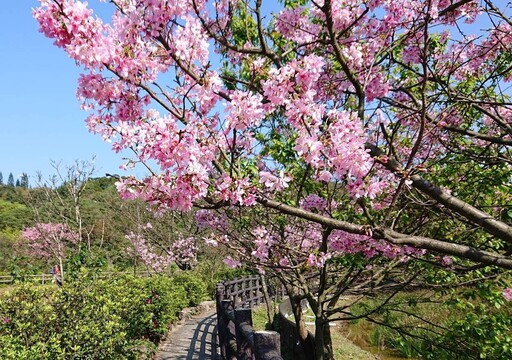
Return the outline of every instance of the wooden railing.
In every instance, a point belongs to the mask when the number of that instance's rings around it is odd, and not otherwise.
[[[52,281],[53,275],[51,274],[36,274],[34,275],[24,275],[14,276],[10,275],[0,276],[0,284],[12,284],[16,281],[40,282],[40,283],[44,284]]]
[[[283,360],[280,351],[280,334],[274,331],[255,331],[252,326],[252,314],[251,307],[261,304],[265,301],[265,290],[258,275],[222,282],[217,285],[216,298],[218,330],[221,358],[225,360]]]

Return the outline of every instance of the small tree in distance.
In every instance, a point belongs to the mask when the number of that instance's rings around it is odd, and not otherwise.
[[[147,240],[144,234],[151,230],[153,227],[151,223],[144,224],[146,225],[139,226],[136,232],[132,231],[125,235],[126,239],[133,245],[133,249],[129,249],[141,260],[148,270],[152,270],[156,273],[164,272],[171,264],[175,264],[183,270],[191,268],[197,262],[197,248],[195,244],[196,240],[192,237],[185,238],[178,235],[178,238],[173,240],[170,244],[160,244],[162,243],[153,244]]]
[[[46,260],[51,263],[57,262],[61,273],[62,283],[64,283],[64,271],[63,262],[69,253],[79,242],[79,234],[71,230],[66,224],[52,223],[37,223],[35,226],[24,229],[22,233],[22,245],[29,256]]]
[[[60,163],[52,161],[51,164],[55,171],[55,174],[46,179],[39,173],[36,178],[37,192],[29,193],[30,196],[28,201],[38,222],[55,222],[68,224],[70,228],[77,229],[80,245],[84,242],[87,250],[91,248],[91,236],[92,228],[84,228],[84,221],[82,211],[83,194],[87,186],[89,180],[95,171],[94,156],[91,160],[85,161],[76,161],[71,165],[62,167]]]
[[[11,187],[14,187],[15,185],[14,177],[12,173],[9,173],[8,179],[7,181],[7,185]]]
[[[26,189],[29,187],[29,181],[28,174],[23,172],[20,178],[20,186]]]

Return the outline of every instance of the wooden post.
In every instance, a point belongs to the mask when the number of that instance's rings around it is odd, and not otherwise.
[[[231,286],[231,282],[227,281],[224,284],[224,295],[223,299],[230,299],[231,297],[232,290]]]
[[[228,320],[222,306],[222,302],[224,290],[224,286],[222,284],[218,284],[216,292],[216,299],[217,321],[217,328],[219,340],[219,345],[222,359],[225,360],[227,359],[227,349],[228,339],[227,334],[228,330],[227,326],[228,324]]]
[[[242,326],[248,326],[252,327],[252,310],[245,308],[234,309],[235,322],[236,328],[237,358],[239,360],[254,360],[254,355],[249,342],[242,330]]]
[[[58,276],[56,279],[58,285],[60,279],[60,286],[64,285],[64,271],[62,257],[59,257],[59,262],[60,274],[60,278],[59,280]]]
[[[240,302],[239,297],[240,296],[238,286],[238,281],[235,281],[233,285],[234,289],[233,290],[233,296],[234,308],[237,308]]]
[[[241,306],[243,307],[248,305],[246,304],[248,296],[247,295],[247,280],[244,278],[243,277],[241,284],[241,294],[240,292]],[[250,303],[249,306],[250,308]]]
[[[280,343],[280,334],[274,331],[256,331],[254,334],[255,346],[256,360],[281,360]]]
[[[225,333],[225,350],[226,355],[225,359],[228,360],[234,359],[237,355],[231,345],[232,343],[236,343],[236,336],[235,325],[227,316],[228,312],[232,312],[234,308],[233,300],[222,300],[221,303],[222,312],[225,323],[224,327]]]
[[[257,276],[257,278],[255,278],[256,288],[256,300],[254,303],[254,305],[258,305],[263,302],[263,297],[262,299],[260,288],[261,290],[260,284],[260,280]]]

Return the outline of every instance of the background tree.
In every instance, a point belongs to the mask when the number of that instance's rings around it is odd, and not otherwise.
[[[3,175],[1,171],[0,173],[0,185],[4,185],[3,180]]]
[[[91,235],[92,228],[84,228],[84,220],[82,212],[82,197],[88,182],[92,175],[95,171],[93,161],[76,161],[75,164],[62,168],[59,163],[52,162],[52,165],[55,170],[55,174],[47,179],[44,179],[40,173],[36,181],[39,191],[32,193],[32,197],[30,201],[36,217],[40,221],[61,222],[76,230],[79,236],[78,242],[89,250],[91,246]]]
[[[23,172],[20,178],[20,186],[24,188],[28,188],[29,186],[29,181],[28,174]]]
[[[71,230],[66,224],[46,223],[38,223],[33,227],[25,228],[22,234],[22,245],[30,256],[47,260],[51,263],[54,261],[58,262],[62,283],[64,283],[64,261],[70,252],[77,248],[79,241],[79,234]]]
[[[23,228],[32,224],[33,218],[29,207],[24,204],[7,201],[0,199],[0,252],[2,255],[0,262],[0,273],[11,271],[13,266],[19,265],[19,259],[16,258],[17,253],[16,244],[21,232]],[[18,260],[18,264],[14,263]]]
[[[25,226],[29,225],[32,220],[32,214],[30,210],[26,205],[18,203],[14,203],[2,200],[0,200],[0,231],[11,229],[12,230],[21,229]]]
[[[15,186],[14,177],[12,173],[9,173],[7,184],[8,186],[13,187]]]

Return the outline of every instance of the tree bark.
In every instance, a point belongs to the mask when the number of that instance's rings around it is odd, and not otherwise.
[[[331,334],[330,330],[329,321],[323,318],[323,315],[322,318],[316,318],[315,323],[315,347],[317,351],[315,353],[315,360],[334,360],[333,348]]]
[[[312,348],[312,343],[308,341],[308,334],[301,305],[301,297],[293,296],[289,297],[294,316],[298,334],[300,345],[307,359],[310,355],[315,353],[315,349]]]
[[[274,321],[275,312],[274,311],[274,306],[272,300],[269,295],[268,290],[268,285],[266,279],[264,275],[260,275],[261,285],[262,290],[266,307],[267,315],[269,324],[272,325]]]

